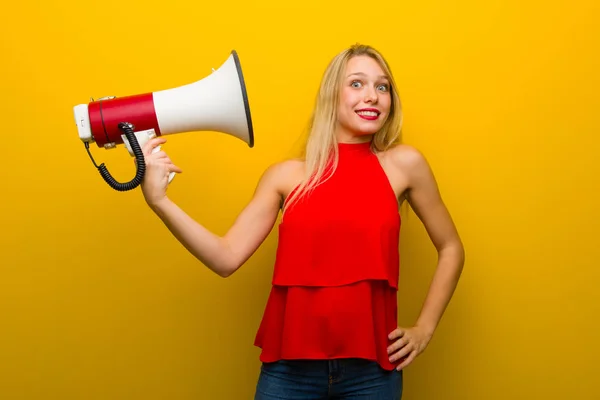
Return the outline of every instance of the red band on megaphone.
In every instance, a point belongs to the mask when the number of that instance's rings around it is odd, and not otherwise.
[[[100,148],[107,143],[121,144],[123,141],[121,136],[123,133],[117,126],[123,122],[128,122],[134,125],[134,131],[140,131],[150,129],[154,129],[157,136],[161,135],[154,106],[153,93],[142,94],[91,102],[88,106],[91,130],[95,141]]]

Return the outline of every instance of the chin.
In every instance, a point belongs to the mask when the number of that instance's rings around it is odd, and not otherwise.
[[[382,126],[366,126],[362,125],[362,127],[359,123],[359,125],[354,125],[346,126],[346,131],[352,135],[354,136],[361,137],[372,135],[373,135],[380,131],[381,127]]]
[[[384,125],[383,120],[368,121],[360,120],[347,120],[346,123],[341,122],[341,128],[349,134],[353,136],[359,137],[363,137],[367,136],[374,135],[381,130]]]
[[[385,117],[382,115],[375,120],[370,121],[361,119],[357,120],[352,123],[355,132],[359,132],[364,135],[374,134],[381,130],[384,125]]]
[[[378,124],[375,126],[372,125],[368,126],[361,125],[354,127],[353,132],[357,135],[364,136],[369,135],[373,135],[380,131],[383,126],[383,125]]]

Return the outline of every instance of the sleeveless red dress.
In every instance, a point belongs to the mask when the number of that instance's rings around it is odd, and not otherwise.
[[[392,370],[398,363],[390,363],[386,348],[393,342],[388,339],[388,334],[397,328],[397,295],[399,271],[399,244],[400,218],[396,196],[377,157],[370,149],[370,143],[350,144],[338,144],[340,158],[337,169],[331,177],[286,211],[279,227],[279,240],[270,295],[255,340],[255,345],[261,349],[260,361],[271,362],[281,359],[315,359],[360,358],[376,361],[386,370]]]

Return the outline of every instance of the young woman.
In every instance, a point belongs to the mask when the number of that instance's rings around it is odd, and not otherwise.
[[[424,156],[412,146],[398,144],[402,121],[402,111],[397,88],[388,64],[378,51],[369,46],[355,45],[338,54],[329,65],[323,78],[312,118],[305,156],[300,160],[290,160],[272,165],[262,174],[252,199],[223,237],[214,234],[192,219],[165,195],[169,172],[182,172],[163,151],[151,154],[152,148],[165,142],[164,138],[152,139],[143,148],[148,168],[141,188],[148,204],[172,233],[198,260],[222,277],[231,276],[253,254],[272,230],[280,212],[279,241],[271,291],[255,344],[261,348],[261,371],[256,389],[256,399],[401,399],[403,385],[402,372],[427,346],[453,294],[463,267],[464,250],[455,226],[441,198],[432,172]],[[397,299],[399,260],[400,205],[407,201],[424,225],[439,254],[437,269],[420,316],[412,327],[397,327]]]

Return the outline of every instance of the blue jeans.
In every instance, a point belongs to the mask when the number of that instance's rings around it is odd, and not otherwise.
[[[262,364],[254,400],[323,400],[327,399],[400,400],[402,396],[403,384],[403,375],[401,370],[386,371],[373,361],[357,359],[336,359],[334,360],[283,360],[275,362]]]

